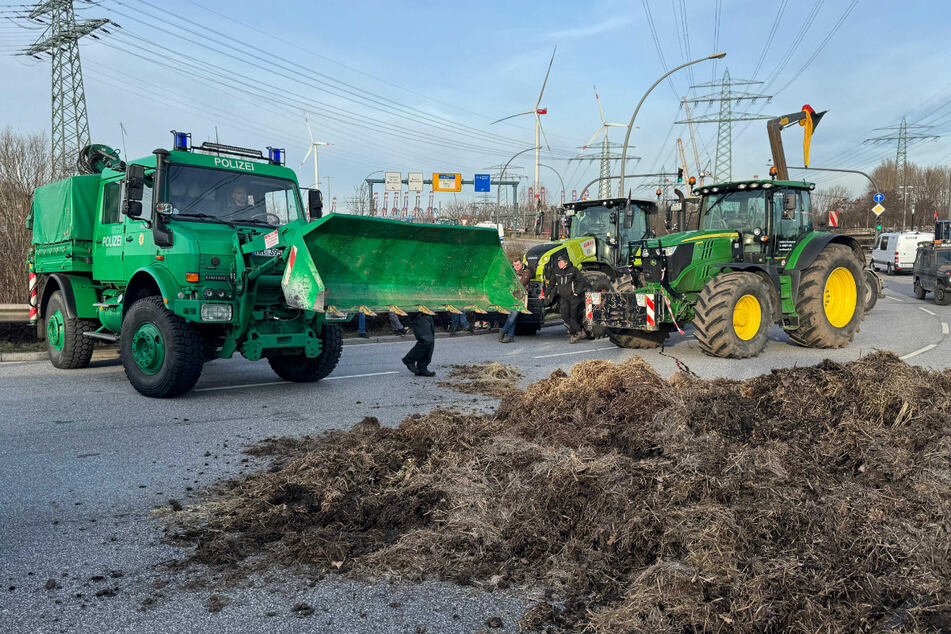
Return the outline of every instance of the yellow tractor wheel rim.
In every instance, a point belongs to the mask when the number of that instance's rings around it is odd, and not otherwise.
[[[737,302],[734,308],[733,319],[733,325],[735,334],[742,340],[747,341],[755,337],[760,328],[762,317],[761,305],[755,296],[748,294],[741,297]]]
[[[826,281],[824,292],[824,307],[825,315],[831,326],[835,328],[842,328],[850,322],[855,312],[857,304],[857,289],[854,277],[850,270],[844,267],[840,267],[833,270]]]

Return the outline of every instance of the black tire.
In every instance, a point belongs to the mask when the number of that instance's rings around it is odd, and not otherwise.
[[[130,308],[123,319],[120,337],[120,356],[128,380],[139,393],[152,398],[166,398],[178,396],[192,389],[201,374],[205,357],[205,345],[202,337],[195,325],[186,321],[166,308],[161,297],[150,296],[138,300]],[[150,373],[143,369],[135,358],[149,355],[150,340],[146,337],[136,338],[140,328],[151,324],[158,333],[151,339],[165,349],[156,368]]]
[[[607,328],[607,336],[612,343],[621,348],[638,349],[643,349],[656,348],[661,346],[668,336],[668,332],[665,328],[657,331],[648,331],[617,329]]]
[[[934,293],[934,298],[935,304],[943,306],[948,305],[951,301],[951,292],[947,289],[941,286],[940,283],[936,283]]]
[[[293,354],[273,354],[268,357],[268,362],[276,374],[285,380],[293,382],[316,382],[326,377],[334,370],[338,363],[342,352],[342,331],[339,325],[324,324],[321,335],[322,343],[322,350],[319,356],[312,358],[306,357],[303,353]]]
[[[872,270],[865,269],[865,291],[863,300],[864,306],[864,311],[866,314],[872,310],[877,303],[879,292],[879,278]]]
[[[753,273],[732,272],[720,274],[708,281],[698,296],[694,311],[695,334],[702,351],[709,355],[724,358],[747,358],[757,356],[765,347],[768,341],[768,331],[774,320],[774,291],[770,284],[760,276]]]
[[[858,309],[858,303],[864,296],[866,282],[861,263],[849,247],[839,244],[828,244],[811,265],[803,271],[797,296],[796,307],[800,320],[799,328],[789,334],[792,341],[803,346],[817,348],[840,348],[851,342],[858,331],[865,312]],[[855,303],[848,321],[844,321],[845,313],[835,326],[829,319],[826,308],[827,284],[831,275],[840,270],[848,271],[855,285]],[[844,306],[846,313],[848,307],[847,302]]]
[[[516,321],[514,334],[518,336],[536,336],[542,326],[538,324],[521,324]]]
[[[606,274],[597,270],[583,270],[582,273],[588,283],[589,291],[599,292],[600,291],[611,291],[613,287],[613,283],[610,277]],[[584,324],[583,318],[581,322],[584,330],[590,339],[596,339],[604,337],[607,333],[606,327],[598,325],[590,325]],[[584,310],[584,304],[582,304],[582,310]]]
[[[94,346],[94,340],[83,336],[84,332],[96,331],[99,323],[94,320],[71,318],[67,316],[66,302],[62,292],[58,290],[51,295],[44,316],[47,326],[47,347],[52,365],[60,369],[75,369],[87,367],[90,362]],[[58,349],[53,342],[60,340],[61,344]],[[54,335],[54,329],[58,334]]]
[[[920,300],[924,299],[927,292],[920,284],[919,278],[915,277],[913,284],[913,288],[915,297]]]

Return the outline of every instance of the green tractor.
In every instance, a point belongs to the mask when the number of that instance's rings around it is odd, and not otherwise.
[[[557,306],[558,296],[545,292],[545,280],[551,278],[551,269],[559,252],[566,251],[572,263],[583,272],[593,290],[610,290],[630,279],[628,273],[632,245],[650,237],[648,215],[657,213],[656,203],[646,200],[630,200],[626,198],[605,199],[571,202],[564,205],[564,217],[567,227],[568,238],[534,246],[525,255],[525,264],[534,275],[528,289],[528,314],[522,315],[517,322],[517,334],[536,334],[543,322],[546,310],[552,306]],[[604,330],[596,326],[591,326],[588,333],[599,337]]]
[[[789,180],[778,132],[787,125],[806,120],[807,135],[822,116],[805,107],[801,112],[770,120],[768,127],[774,158],[774,178],[722,183],[700,188],[699,229],[642,241],[640,264],[632,267],[633,291],[591,292],[586,297],[585,322],[605,328],[612,342],[623,348],[659,347],[670,332],[692,321],[701,350],[714,357],[744,358],[758,355],[767,344],[769,327],[775,322],[787,331],[792,341],[807,347],[838,348],[851,342],[865,315],[866,279],[863,250],[853,238],[813,230],[812,183]]]
[[[501,248],[496,230],[415,224],[340,214],[323,215],[320,191],[312,190],[302,197],[294,171],[284,165],[284,150],[270,147],[266,156],[259,150],[206,142],[194,148],[187,133],[175,133],[173,150],[160,149],[126,165],[110,147],[90,146],[79,157],[80,174],[36,189],[27,225],[33,232],[28,264],[38,291],[32,312],[40,337],[46,339],[52,364],[64,370],[88,366],[95,341],[119,344],[124,372],[137,391],[152,398],[181,395],[195,386],[205,362],[239,353],[249,360],[266,359],[276,374],[289,382],[315,382],[332,373],[342,353],[340,322],[376,311],[415,313],[524,310],[525,295]]]

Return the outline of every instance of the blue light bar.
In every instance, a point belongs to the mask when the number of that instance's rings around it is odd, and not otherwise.
[[[181,151],[189,151],[190,147],[191,134],[184,132],[178,132],[174,130],[170,132],[173,134],[173,140],[174,150]]]
[[[268,153],[268,159],[271,164],[279,165],[283,165],[284,163],[285,150],[282,148],[276,148],[269,146],[267,147]]]

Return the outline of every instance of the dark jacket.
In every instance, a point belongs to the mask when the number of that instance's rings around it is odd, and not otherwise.
[[[516,273],[523,287],[527,290],[529,283],[532,279],[532,275],[527,266],[523,265],[520,271],[517,271]]]
[[[583,295],[588,288],[588,283],[581,271],[569,262],[563,270],[556,265],[553,271],[552,283],[561,297],[570,297],[574,295]]]

